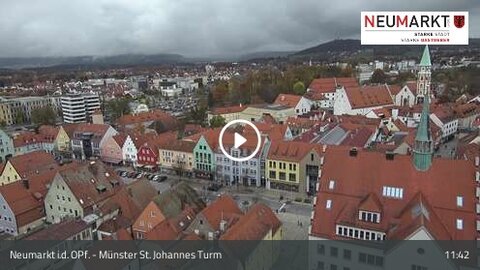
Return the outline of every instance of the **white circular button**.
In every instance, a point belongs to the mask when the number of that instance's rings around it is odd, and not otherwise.
[[[255,156],[258,152],[260,150],[261,142],[261,135],[257,127],[249,121],[241,119],[237,119],[239,120],[235,120],[231,121],[224,126],[221,131],[219,137],[219,143],[220,149],[225,156],[232,160],[239,162],[241,162],[249,160]],[[240,158],[234,157],[229,154],[225,149],[222,142],[224,134],[227,129],[234,124],[244,124],[249,126],[253,128],[257,136],[257,145],[255,149],[249,156]],[[240,146],[247,141],[246,140],[243,136],[242,136],[237,133],[235,133],[234,140],[234,146],[242,147]]]

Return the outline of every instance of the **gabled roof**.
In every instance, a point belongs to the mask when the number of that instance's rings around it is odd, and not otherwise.
[[[312,145],[312,144],[304,142],[290,141],[272,141],[269,151],[268,155],[268,159],[277,160],[299,162],[312,150],[320,152],[321,145],[319,144]]]
[[[96,136],[103,137],[108,130],[111,126],[106,124],[100,124],[82,123],[78,123],[74,129],[73,133],[74,135],[78,133],[92,133]]]
[[[150,240],[176,240],[182,237],[185,230],[192,222],[197,212],[193,209],[187,205],[178,215],[166,219],[157,225],[151,230],[146,233],[145,239]]]
[[[118,134],[113,136],[113,138],[120,148],[122,148],[128,136],[127,134],[123,133],[118,133]]]
[[[390,229],[398,225],[397,220],[402,217],[406,206],[420,191],[424,199],[431,217],[435,214],[450,236],[446,237],[440,232],[440,240],[452,239],[457,240],[475,239],[477,235],[476,228],[476,216],[475,193],[471,191],[475,189],[475,167],[471,161],[434,158],[432,164],[428,171],[419,171],[414,167],[411,156],[403,155],[395,155],[393,160],[387,159],[384,153],[358,150],[358,155],[350,156],[348,147],[329,147],[326,152],[312,224],[311,235],[323,237],[330,239],[343,239],[336,234],[335,224],[341,224],[388,233]],[[380,223],[366,223],[358,220],[358,210],[364,199],[373,193],[377,196],[382,207]],[[385,196],[383,190],[388,187],[402,189],[401,195],[397,192],[398,197]],[[459,231],[456,227],[456,219],[462,219],[464,228]],[[457,207],[457,196],[463,196],[463,207]],[[334,189],[330,189],[328,184],[329,180],[335,180]],[[430,229],[431,233],[436,235],[437,227]],[[325,206],[330,199],[330,210]],[[408,226],[413,224],[403,224]]]
[[[26,225],[45,216],[43,199],[47,192],[47,187],[52,181],[57,172],[57,169],[51,169],[53,170],[48,170],[37,173],[30,174],[28,177],[16,182],[2,186],[0,186],[0,192],[15,215],[18,227]],[[58,169],[62,170],[71,166],[71,163]]]
[[[11,158],[6,162],[10,163],[14,167],[16,171],[21,177],[28,176],[35,173],[40,172],[52,170],[56,169],[58,166],[52,155],[46,152],[42,151],[31,152],[26,154],[15,156]]]
[[[43,125],[38,128],[38,133],[42,135],[46,140],[54,141],[58,134],[60,130],[60,127],[58,127],[47,125]]]
[[[131,225],[133,223],[143,210],[153,198],[157,195],[157,191],[155,189],[148,180],[142,179],[133,182],[126,186],[124,186],[119,190],[110,198],[104,201],[100,206],[100,208],[104,214],[108,214],[114,210],[119,209],[120,211],[120,216],[121,216],[129,220]]]
[[[362,108],[375,107],[389,105],[393,105],[393,100],[390,94],[389,89],[387,85],[381,85],[379,86],[351,87],[345,89],[346,94],[351,105],[352,109],[358,109]]]
[[[243,111],[248,107],[241,104],[239,105],[232,106],[226,107],[220,107],[212,108],[210,112],[211,114],[216,115],[229,114],[234,113],[238,113]]]
[[[274,102],[274,104],[276,104],[294,108],[297,106],[300,101],[302,97],[302,96],[295,95],[289,94],[279,94]]]
[[[288,127],[287,125],[280,124],[276,124],[262,123],[256,122],[252,124],[254,124],[260,132],[262,134],[267,136],[272,140],[281,140],[283,141],[287,131]],[[244,129],[244,134],[254,134],[254,133],[253,129],[249,128]]]
[[[182,182],[173,188],[153,198],[153,202],[157,205],[162,213],[167,219],[175,217],[179,215],[186,207],[190,207],[197,212],[201,211],[205,207],[204,203],[194,189],[187,184]]]
[[[100,203],[114,195],[122,187],[123,183],[112,169],[107,167],[101,161],[95,161],[84,164],[78,164],[68,169],[62,170],[58,173],[59,175],[69,187],[75,197],[79,202],[82,208],[88,210],[92,206]]]
[[[224,195],[220,197],[213,202],[201,211],[201,214],[205,217],[207,221],[210,225],[212,229],[216,231],[220,230],[220,223],[222,220],[229,221],[233,218],[237,218],[243,214],[235,201],[229,196]]]
[[[219,238],[222,240],[262,240],[267,234],[270,230],[274,235],[278,230],[282,224],[278,218],[273,212],[271,208],[261,203],[257,203],[251,207],[248,212],[237,221],[232,227],[228,229],[226,233]]]
[[[46,228],[32,234],[26,237],[25,240],[53,240],[57,241],[61,240],[65,240],[85,230],[89,227],[89,224],[81,219],[68,219],[60,222],[61,223],[53,224]]]
[[[389,239],[405,239],[410,236],[423,226],[434,239],[452,240],[452,237],[447,230],[424,195],[419,191],[405,207],[400,214],[392,229],[389,230],[388,235]]]
[[[129,114],[121,116],[117,121],[117,124],[121,126],[137,124],[143,124],[141,123],[160,121],[163,125],[169,129],[177,124],[176,118],[168,113],[161,110],[153,110],[146,112],[142,112],[135,114]]]
[[[144,147],[152,149],[156,154],[158,154],[158,150],[163,146],[168,144],[177,139],[179,133],[175,131],[171,131],[169,132],[162,133],[160,134],[152,137],[147,140],[146,140],[141,146],[136,148],[140,148]]]
[[[33,132],[27,131],[21,133],[17,135],[13,138],[13,144],[15,148],[21,147],[32,144],[45,143],[51,143],[55,140],[54,136],[48,133],[42,134],[35,133]]]
[[[160,150],[167,150],[181,152],[192,153],[195,147],[196,143],[192,141],[178,140],[172,140],[174,141],[169,141],[169,142],[160,146]]]
[[[345,88],[352,87],[357,87],[359,86],[357,81],[356,78],[350,77],[340,77],[336,78],[334,77],[331,77],[327,78],[322,78],[314,79],[310,84],[308,88],[309,92],[324,93],[335,92],[337,86],[344,86]]]

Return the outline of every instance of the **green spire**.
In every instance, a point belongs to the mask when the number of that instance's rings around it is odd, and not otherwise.
[[[432,163],[432,157],[433,153],[431,136],[430,132],[429,123],[429,95],[425,95],[423,102],[423,107],[419,125],[418,124],[413,153],[414,151],[414,165],[417,170],[422,171],[427,171]]]
[[[424,49],[424,51],[420,62],[420,66],[431,66],[431,63],[429,49],[427,44]]]

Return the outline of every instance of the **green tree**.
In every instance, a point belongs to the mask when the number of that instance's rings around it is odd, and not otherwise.
[[[56,118],[57,116],[55,111],[54,110],[51,106],[47,106],[43,107],[40,107],[35,109],[31,111],[32,116],[31,118],[33,123],[39,126],[42,125],[54,125],[56,122]]]
[[[293,92],[297,95],[302,95],[304,94],[306,89],[305,90],[305,86],[303,82],[301,81],[297,81],[293,86]]]
[[[25,115],[23,111],[24,110],[18,110],[15,115],[15,123],[18,124],[23,124],[25,120]]]
[[[187,121],[192,123],[197,124],[203,125],[205,124],[205,120],[207,116],[206,108],[204,107],[198,107],[191,109],[191,110],[187,116]]]
[[[376,69],[373,73],[370,82],[373,83],[382,83],[382,84],[386,82],[387,78],[387,77],[383,70],[379,69]]]
[[[113,121],[124,115],[130,113],[129,100],[128,98],[121,98],[119,99],[114,99],[110,101],[108,101],[107,105],[107,109],[109,112]]]
[[[210,120],[210,127],[214,128],[218,127],[222,127],[222,126],[226,125],[226,119],[221,116],[213,116]]]

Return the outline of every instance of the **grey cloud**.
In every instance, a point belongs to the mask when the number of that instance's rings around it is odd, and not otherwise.
[[[470,12],[470,33],[472,37],[480,37],[480,5],[479,1],[463,0],[423,0],[393,1],[372,0],[368,1],[282,0],[127,0],[47,0],[39,1],[17,0],[0,0],[0,56],[64,56],[87,55],[109,55],[125,53],[179,53],[192,56],[201,56],[217,54],[236,54],[266,50],[294,50],[303,48],[336,38],[359,38],[359,12],[371,10],[465,10]]]

